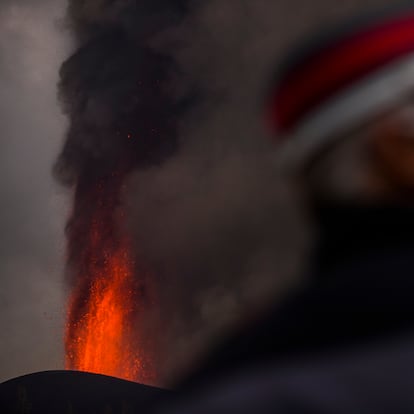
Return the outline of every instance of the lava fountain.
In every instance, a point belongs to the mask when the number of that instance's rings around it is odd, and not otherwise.
[[[76,282],[70,295],[65,339],[66,355],[66,368],[108,375],[135,381],[150,380],[151,374],[148,370],[148,365],[140,351],[134,325],[139,318],[139,301],[140,287],[134,274],[136,266],[132,257],[128,238],[119,223],[123,216],[119,201],[119,195],[122,184],[123,174],[114,173],[107,176],[85,180],[79,183],[76,191],[74,211],[68,227],[69,249],[69,262],[77,273]],[[76,214],[80,208],[84,214]]]

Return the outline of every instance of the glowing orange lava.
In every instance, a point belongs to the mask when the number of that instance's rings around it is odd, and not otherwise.
[[[129,243],[125,237],[121,237],[115,232],[114,203],[104,206],[100,199],[95,213],[86,227],[86,238],[83,242],[79,269],[76,269],[79,273],[69,299],[68,320],[65,337],[66,353],[65,368],[113,376],[137,382],[141,377],[142,362],[133,335],[134,316],[136,312],[136,288],[133,271],[134,263],[130,256]]]

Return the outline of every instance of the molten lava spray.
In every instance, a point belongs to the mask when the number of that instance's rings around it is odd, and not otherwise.
[[[86,193],[87,188],[78,188],[76,201],[82,205],[86,201],[91,207],[89,216],[73,216],[69,229],[71,245],[70,249],[73,261],[77,262],[76,270],[78,273],[77,282],[71,294],[68,312],[68,319],[65,342],[66,348],[66,368],[114,376],[130,380],[141,380],[145,377],[149,382],[154,374],[150,372],[143,372],[144,368],[148,371],[135,338],[134,323],[139,317],[139,287],[134,273],[135,268],[127,236],[121,232],[118,220],[122,218],[118,200],[121,176],[115,175],[92,183],[92,188]],[[82,226],[83,240],[78,240],[79,226]],[[79,256],[78,243],[83,245]]]

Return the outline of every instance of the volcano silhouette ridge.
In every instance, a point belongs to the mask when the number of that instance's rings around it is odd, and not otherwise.
[[[47,371],[26,375],[3,382],[0,386],[0,413],[9,414],[96,414],[104,413],[123,414],[138,412],[149,410],[151,406],[161,403],[171,392],[166,390],[108,376],[76,371]]]

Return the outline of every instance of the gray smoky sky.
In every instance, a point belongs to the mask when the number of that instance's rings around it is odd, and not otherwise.
[[[7,1],[1,0],[0,7],[0,185],[1,190],[0,221],[1,232],[0,247],[0,381],[34,371],[63,368],[62,325],[64,308],[63,267],[64,244],[63,231],[67,207],[63,194],[52,178],[51,168],[62,142],[65,121],[57,104],[56,87],[59,66],[68,52],[69,42],[63,36],[59,21],[64,14],[64,1],[48,0]]]
[[[329,0],[194,0],[187,15],[173,27],[159,32],[150,39],[150,47],[172,57],[182,70],[173,92],[179,96],[194,88],[200,93],[200,100],[180,121],[179,151],[160,165],[135,171],[129,179],[124,196],[129,226],[138,252],[148,258],[156,268],[160,287],[161,316],[165,347],[165,378],[171,377],[192,353],[210,343],[207,339],[241,316],[254,312],[255,306],[264,297],[290,287],[300,269],[307,238],[297,196],[273,167],[274,148],[263,121],[263,99],[270,80],[282,53],[295,41],[317,26],[331,24],[354,13],[394,4],[389,0],[352,0],[336,3]],[[0,381],[26,372],[63,367],[63,315],[65,307],[65,292],[63,272],[64,241],[63,230],[69,203],[52,177],[51,169],[62,145],[66,123],[56,99],[59,66],[70,54],[69,32],[59,23],[65,12],[65,0],[0,0],[0,124],[1,128],[0,175],[2,194],[0,220],[3,230],[0,239]],[[122,15],[124,0],[84,0],[81,22],[112,24]]]

